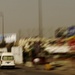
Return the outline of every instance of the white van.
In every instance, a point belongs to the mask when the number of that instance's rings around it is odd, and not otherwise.
[[[14,55],[12,53],[8,52],[6,53],[2,53],[1,58],[1,67],[7,66],[10,67],[15,67]]]

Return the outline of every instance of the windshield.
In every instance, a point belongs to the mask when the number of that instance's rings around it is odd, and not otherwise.
[[[12,56],[3,56],[3,58],[1,59],[6,60],[14,60],[14,57]]]

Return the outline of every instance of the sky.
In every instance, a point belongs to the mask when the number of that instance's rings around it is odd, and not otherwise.
[[[48,27],[51,32],[55,32],[53,31],[59,27],[65,27],[66,26],[67,27],[73,25],[75,25],[75,0],[41,0],[43,1],[42,5],[43,9],[42,14],[43,12],[43,23],[44,27],[43,25],[44,29],[45,29],[46,29],[45,34],[49,31],[46,30],[48,29]],[[48,26],[45,28],[46,24]]]
[[[4,15],[4,29],[5,33],[16,33],[16,34],[21,36],[19,37],[34,36],[38,35],[39,31],[39,3],[38,5],[39,1],[38,3],[39,0],[0,0],[0,13],[1,11]],[[54,36],[54,31],[59,27],[67,27],[73,25],[75,25],[75,0],[41,0],[41,8],[40,6],[41,12],[41,20],[42,24],[43,36],[47,37],[51,37]],[[2,18],[0,15],[0,28],[2,28]],[[2,29],[0,29],[0,33],[2,33]]]

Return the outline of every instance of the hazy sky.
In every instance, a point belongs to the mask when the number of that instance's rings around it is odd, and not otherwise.
[[[39,22],[39,10],[38,6],[39,8],[38,0],[0,0],[0,11],[4,13],[4,21],[5,29],[5,33],[16,33],[18,34],[20,30],[21,36],[31,36],[36,35],[38,34]],[[75,25],[75,0],[42,0],[42,18],[43,32],[44,36],[53,36],[55,29],[62,26],[64,27],[66,26]],[[1,16],[0,18],[0,25],[1,23]],[[1,24],[0,27],[1,28]],[[1,33],[1,30],[0,31]]]
[[[60,27],[64,26],[62,27],[73,25],[75,25],[75,0],[42,0],[42,8],[43,6],[42,10],[43,8],[42,14],[43,12],[43,24],[45,29],[46,29],[45,33],[45,35],[47,31],[48,33],[47,29],[49,28],[50,31],[54,32],[55,29],[59,27]],[[46,25],[46,28],[45,27]]]

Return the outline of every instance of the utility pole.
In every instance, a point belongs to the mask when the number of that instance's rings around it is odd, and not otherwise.
[[[4,41],[4,14],[2,14],[2,38],[3,36],[2,41],[3,43]]]
[[[42,37],[43,37],[43,33],[42,24],[42,0],[38,0],[39,13],[39,36]]]
[[[4,16],[3,12],[0,12],[0,15],[2,19],[2,43],[6,42],[4,40]]]

